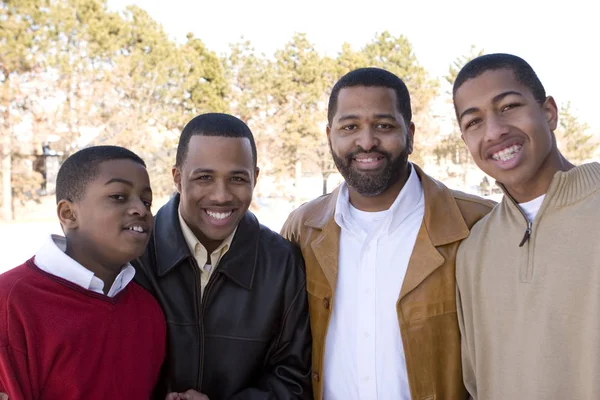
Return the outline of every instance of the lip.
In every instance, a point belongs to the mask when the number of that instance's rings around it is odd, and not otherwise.
[[[514,145],[518,145],[523,146],[525,141],[520,138],[511,138],[504,141],[498,144],[488,147],[485,152],[485,157],[494,161],[496,161],[492,159],[493,154],[497,152],[505,149],[510,147]]]
[[[202,208],[203,219],[210,225],[217,227],[223,227],[228,225],[234,221],[237,210],[236,208]],[[207,212],[218,213],[226,213],[230,212],[231,214],[223,219],[219,219],[212,216]]]
[[[493,159],[490,154],[489,161],[493,163],[497,168],[504,170],[508,170],[512,169],[516,167],[521,163],[524,156],[523,145],[522,145],[518,152],[514,156],[514,157],[506,161]],[[498,150],[501,150],[508,147],[503,147]],[[513,145],[519,143],[513,143],[512,145],[508,146],[509,147]]]
[[[138,234],[148,234],[150,230],[150,228],[149,224],[143,221],[137,221],[126,224],[123,228],[123,230],[124,230]],[[131,230],[129,229],[136,226],[138,226],[142,228],[144,232],[139,232]]]
[[[386,160],[385,156],[379,153],[362,153],[352,158],[352,163],[360,170],[375,170],[381,168],[384,164]],[[358,161],[361,160],[366,160],[368,159],[373,159],[370,161]]]

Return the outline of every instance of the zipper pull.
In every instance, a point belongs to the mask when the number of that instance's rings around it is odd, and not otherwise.
[[[532,228],[532,222],[530,221],[528,221],[527,229],[526,230],[521,242],[520,241],[519,247],[522,247],[529,239],[531,234]]]

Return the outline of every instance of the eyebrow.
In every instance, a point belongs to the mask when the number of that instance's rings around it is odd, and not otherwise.
[[[198,168],[191,171],[190,176],[191,176],[202,173],[214,174],[216,171],[212,169],[200,168]],[[243,175],[250,176],[250,173],[246,170],[234,170],[227,172],[231,175]]]
[[[497,95],[492,99],[492,103],[495,104],[497,103],[506,97],[510,95],[515,95],[523,97],[523,94],[517,91],[512,90],[508,90],[510,91],[503,92]],[[474,113],[480,110],[476,107],[473,107],[466,110],[461,113],[458,119],[459,123],[466,115]]]
[[[113,183],[119,183],[124,184],[133,188],[134,184],[130,181],[125,179],[119,178],[112,178],[105,183],[105,186],[109,185]],[[152,193],[152,191],[150,187],[149,186],[145,186],[142,190],[144,192],[148,192]]]
[[[357,115],[347,115],[340,117],[337,122],[342,122],[346,120],[352,120],[361,118]],[[396,118],[391,114],[376,114],[374,117],[377,119],[389,119],[396,120]]]

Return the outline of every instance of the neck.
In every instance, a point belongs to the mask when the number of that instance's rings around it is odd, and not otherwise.
[[[567,171],[575,167],[572,163],[570,163],[558,150],[551,153],[542,164],[538,171],[529,181],[509,186],[504,184],[507,191],[514,199],[518,203],[524,203],[532,200],[547,193],[551,183],[556,173],[560,171]]]
[[[409,166],[404,172],[400,179],[389,187],[382,193],[376,196],[363,196],[348,185],[350,203],[358,210],[369,212],[377,212],[386,210],[390,208],[405,185],[411,173],[411,169]]]
[[[209,262],[210,260],[210,256],[225,240],[216,240],[210,239],[202,232],[194,227],[188,224],[188,225],[198,240],[204,247],[207,252]]]
[[[95,258],[95,252],[89,250],[90,246],[86,246],[78,244],[73,239],[67,238],[66,254],[90,271],[94,273],[97,278],[101,279],[104,283],[103,291],[105,295],[108,293],[123,265],[109,265],[102,262],[98,262]]]

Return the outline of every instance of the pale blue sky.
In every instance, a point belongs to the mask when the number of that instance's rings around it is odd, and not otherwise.
[[[429,1],[372,0],[359,2],[352,0],[306,0],[299,2],[268,0],[223,0],[201,1],[167,0],[109,0],[110,7],[121,8],[129,4],[136,4],[146,10],[161,24],[170,36],[182,42],[189,31],[203,40],[208,47],[220,54],[227,51],[229,43],[237,41],[242,36],[250,40],[259,51],[271,54],[286,43],[295,32],[304,32],[319,51],[334,55],[345,40],[357,48],[371,40],[376,33],[387,30],[395,35],[404,34],[412,43],[419,61],[437,78],[447,73],[448,66],[457,56],[467,53],[473,44],[487,52],[507,52],[521,56],[530,63],[539,75],[549,94],[553,95],[559,104],[570,100],[577,115],[592,126],[594,132],[600,135],[600,114],[596,97],[600,90],[598,75],[600,60],[600,27],[595,2],[583,0],[560,2],[533,0],[509,0],[494,2],[469,0]]]

